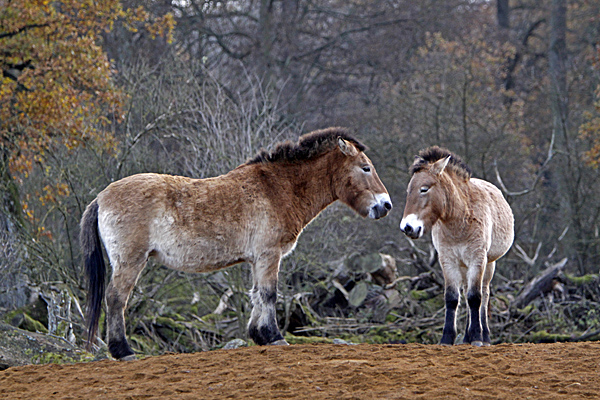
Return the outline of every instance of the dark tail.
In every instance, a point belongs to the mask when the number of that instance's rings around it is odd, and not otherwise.
[[[105,291],[105,280],[106,270],[102,252],[101,243],[98,228],[98,204],[96,199],[89,204],[84,213],[80,225],[80,242],[84,259],[86,273],[88,280],[88,287],[86,316],[87,324],[87,349],[90,350],[92,344],[95,340]]]

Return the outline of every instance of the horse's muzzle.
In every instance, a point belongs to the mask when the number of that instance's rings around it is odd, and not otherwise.
[[[393,207],[390,199],[388,195],[380,195],[378,199],[377,203],[372,206],[369,212],[369,217],[375,219],[379,219],[386,216],[390,212]]]
[[[413,214],[403,218],[400,224],[400,230],[407,236],[412,239],[418,239],[423,235],[424,231],[424,226],[422,222]]]
[[[418,227],[413,229],[410,225],[406,225],[403,230],[401,227],[401,229],[404,234],[412,239],[418,239],[421,235],[421,227]]]

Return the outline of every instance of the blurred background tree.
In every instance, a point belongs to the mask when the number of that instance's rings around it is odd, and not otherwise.
[[[429,239],[412,243],[399,232],[409,166],[418,150],[435,143],[449,148],[467,160],[476,175],[500,186],[516,212],[516,237],[514,249],[499,263],[494,281],[499,299],[492,308],[497,326],[519,329],[586,331],[599,322],[574,311],[571,318],[589,322],[559,325],[532,312],[524,316],[508,311],[512,298],[536,274],[567,256],[566,272],[581,276],[598,273],[600,201],[597,170],[600,138],[598,115],[600,4],[590,0],[404,1],[225,0],[143,1],[101,2],[1,2],[0,29],[2,83],[0,90],[1,175],[2,179],[1,239],[9,260],[0,266],[5,289],[12,286],[7,277],[18,270],[33,293],[67,289],[75,301],[84,297],[76,226],[85,205],[110,182],[136,172],[161,172],[202,178],[227,172],[263,148],[312,130],[335,125],[349,126],[369,147],[369,153],[396,207],[390,216],[378,222],[363,221],[342,205],[333,205],[305,230],[294,253],[283,261],[280,288],[281,325],[292,331],[302,325],[326,325],[326,318],[366,318],[359,293],[373,270],[348,271],[348,260],[376,253],[390,254],[396,261],[397,274],[420,279],[398,281],[402,304],[394,303],[386,317],[391,330],[410,331],[410,320],[434,314],[441,325],[437,262]],[[153,264],[141,279],[130,303],[128,328],[142,351],[210,349],[231,337],[243,337],[247,309],[248,271],[243,265],[211,275],[182,275]],[[436,343],[435,328],[402,339]],[[529,340],[527,334],[507,333],[502,340]],[[577,302],[582,304],[589,294],[579,287]],[[0,306],[12,311],[16,304],[7,301]],[[378,291],[374,279],[366,286]]]

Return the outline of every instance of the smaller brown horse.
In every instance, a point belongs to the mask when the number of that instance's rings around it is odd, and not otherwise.
[[[108,346],[113,357],[124,360],[133,359],[133,352],[126,341],[124,313],[129,296],[149,257],[153,256],[170,268],[190,272],[203,272],[217,270],[241,262],[248,262],[252,265],[253,285],[251,296],[253,306],[248,327],[250,337],[258,344],[287,344],[277,327],[275,309],[279,266],[281,258],[292,251],[303,228],[331,203],[339,199],[362,216],[376,219],[386,216],[392,207],[390,198],[368,157],[363,152],[366,148],[343,128],[330,128],[301,136],[298,143],[282,142],[270,153],[263,151],[250,161],[219,177],[200,179],[154,174],[134,175],[110,184],[87,208],[82,218],[80,236],[88,279],[88,341],[95,339],[104,293],[105,268],[101,247],[103,243],[113,269],[112,278],[106,290]]]
[[[453,345],[456,337],[456,313],[462,288],[468,304],[467,324],[464,342],[477,346],[491,344],[488,324],[489,288],[495,269],[495,262],[509,250],[514,240],[514,218],[510,207],[499,190],[489,182],[471,177],[470,168],[457,156],[445,149],[434,146],[421,151],[410,168],[411,178],[407,190],[407,200],[400,228],[408,237],[415,239],[420,237],[427,231],[431,231],[434,246],[437,250],[445,281],[445,293],[446,315],[441,344]]]

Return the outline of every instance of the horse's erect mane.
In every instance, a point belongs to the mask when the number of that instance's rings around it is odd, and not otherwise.
[[[457,175],[466,180],[470,179],[472,173],[470,168],[461,158],[445,148],[441,148],[437,146],[433,146],[428,148],[427,148],[420,151],[413,164],[410,168],[410,174],[412,175],[417,172],[424,170],[429,165],[434,163],[439,160],[450,156],[449,162],[446,168],[452,170]]]
[[[366,146],[351,136],[347,128],[337,127],[333,127],[315,131],[301,136],[296,143],[289,141],[282,142],[277,144],[271,152],[263,149],[245,164],[253,164],[269,162],[294,162],[312,159],[321,155],[337,146],[338,138],[342,138],[356,146],[359,151],[365,151]]]

